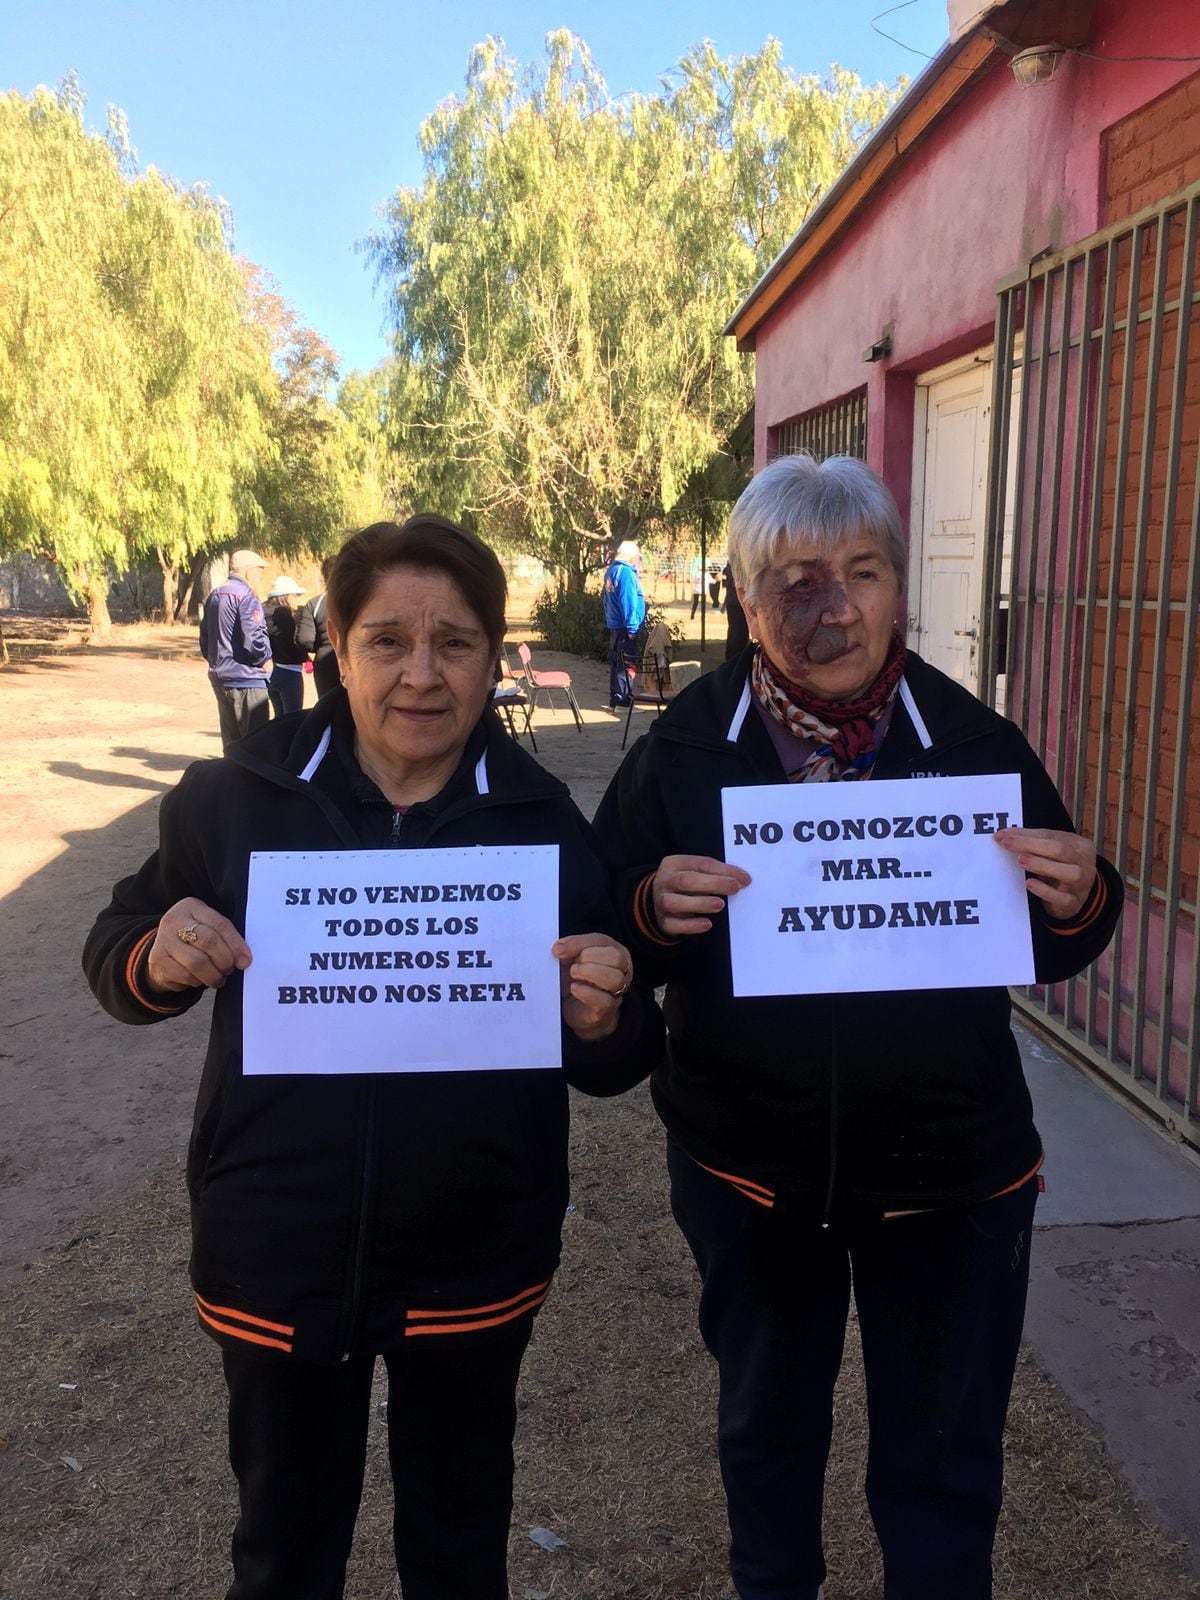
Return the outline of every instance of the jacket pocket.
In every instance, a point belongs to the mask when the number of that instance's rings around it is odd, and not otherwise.
[[[197,1200],[202,1192],[229,1096],[229,1086],[232,1078],[240,1074],[241,1063],[240,1054],[225,1058],[210,1092],[206,1092],[206,1086],[202,1080],[189,1146],[186,1172],[188,1190],[193,1200]]]

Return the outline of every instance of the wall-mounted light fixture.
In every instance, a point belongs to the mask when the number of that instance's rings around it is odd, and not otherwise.
[[[1024,49],[1013,56],[1011,64],[1016,81],[1023,87],[1030,87],[1050,82],[1054,76],[1065,52],[1063,47],[1056,44],[1047,45]]]
[[[890,329],[885,329],[878,340],[864,350],[862,356],[863,361],[868,363],[880,361],[892,353],[892,333]]]

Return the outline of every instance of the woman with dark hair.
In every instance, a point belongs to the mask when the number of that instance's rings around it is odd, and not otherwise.
[[[633,983],[629,954],[616,938],[604,867],[590,829],[565,790],[505,735],[488,704],[505,623],[506,579],[493,551],[452,522],[427,516],[369,527],[345,543],[327,580],[329,628],[343,683],[305,716],[274,723],[218,761],[194,764],[162,804],[159,850],[116,890],[86,943],[84,969],[108,1012],[134,1025],[165,1021],[217,991],[188,1164],[193,1226],[191,1273],[200,1324],[221,1346],[229,1397],[230,1455],[241,1495],[228,1600],[333,1600],[341,1594],[363,1478],[373,1367],[381,1355],[388,1370],[389,1459],[395,1486],[395,1558],[406,1600],[505,1600],[516,1382],[524,1349],[557,1264],[567,1191],[567,1083],[600,1096],[623,1091],[650,1070],[662,1031],[652,993]],[[242,976],[253,957],[243,938],[251,852],[390,849],[555,844],[559,853],[561,1010],[563,1070],[346,1073],[246,1077],[242,1070]],[[394,1051],[402,1064],[406,1037],[398,1023]],[[302,1035],[280,1047],[303,1051]]]
[[[783,456],[754,477],[731,513],[727,549],[752,640],[740,655],[683,691],[627,756],[597,814],[596,827],[617,858],[627,933],[641,975],[666,985],[667,1057],[652,1079],[655,1104],[667,1128],[673,1211],[701,1270],[700,1330],[719,1367],[718,1447],[729,1515],[733,1580],[741,1600],[817,1600],[825,1573],[821,1536],[824,1475],[851,1293],[861,1333],[871,1426],[865,1493],[883,1553],[887,1600],[987,1600],[1002,1481],[1002,1433],[1022,1325],[1041,1148],[1012,1030],[1008,990],[998,987],[899,990],[891,973],[875,992],[734,998],[725,902],[750,880],[722,860],[722,788],[1018,773],[1025,825],[997,831],[994,841],[1024,867],[1037,982],[1055,983],[1084,969],[1111,940],[1122,900],[1121,878],[1076,831],[1044,767],[1016,728],[907,649],[897,623],[908,562],[896,506],[884,483],[857,459]],[[796,949],[797,987],[803,989],[803,951]]]

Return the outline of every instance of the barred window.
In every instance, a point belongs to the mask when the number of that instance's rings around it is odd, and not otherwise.
[[[866,388],[774,428],[774,455],[782,455],[806,451],[819,461],[836,454],[865,459],[867,438]]]

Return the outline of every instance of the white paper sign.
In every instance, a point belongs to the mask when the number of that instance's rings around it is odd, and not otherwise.
[[[379,1073],[561,1067],[559,964],[548,953],[558,936],[558,846],[500,848],[254,853],[250,861],[246,938],[254,958],[244,980],[243,1070],[247,1075]]]
[[[989,776],[743,787],[722,790],[726,861],[746,869],[753,881],[728,901],[734,996],[747,996],[1029,984],[1035,978],[1024,871],[991,837],[1000,827],[1021,825],[1020,779],[1015,773]]]

